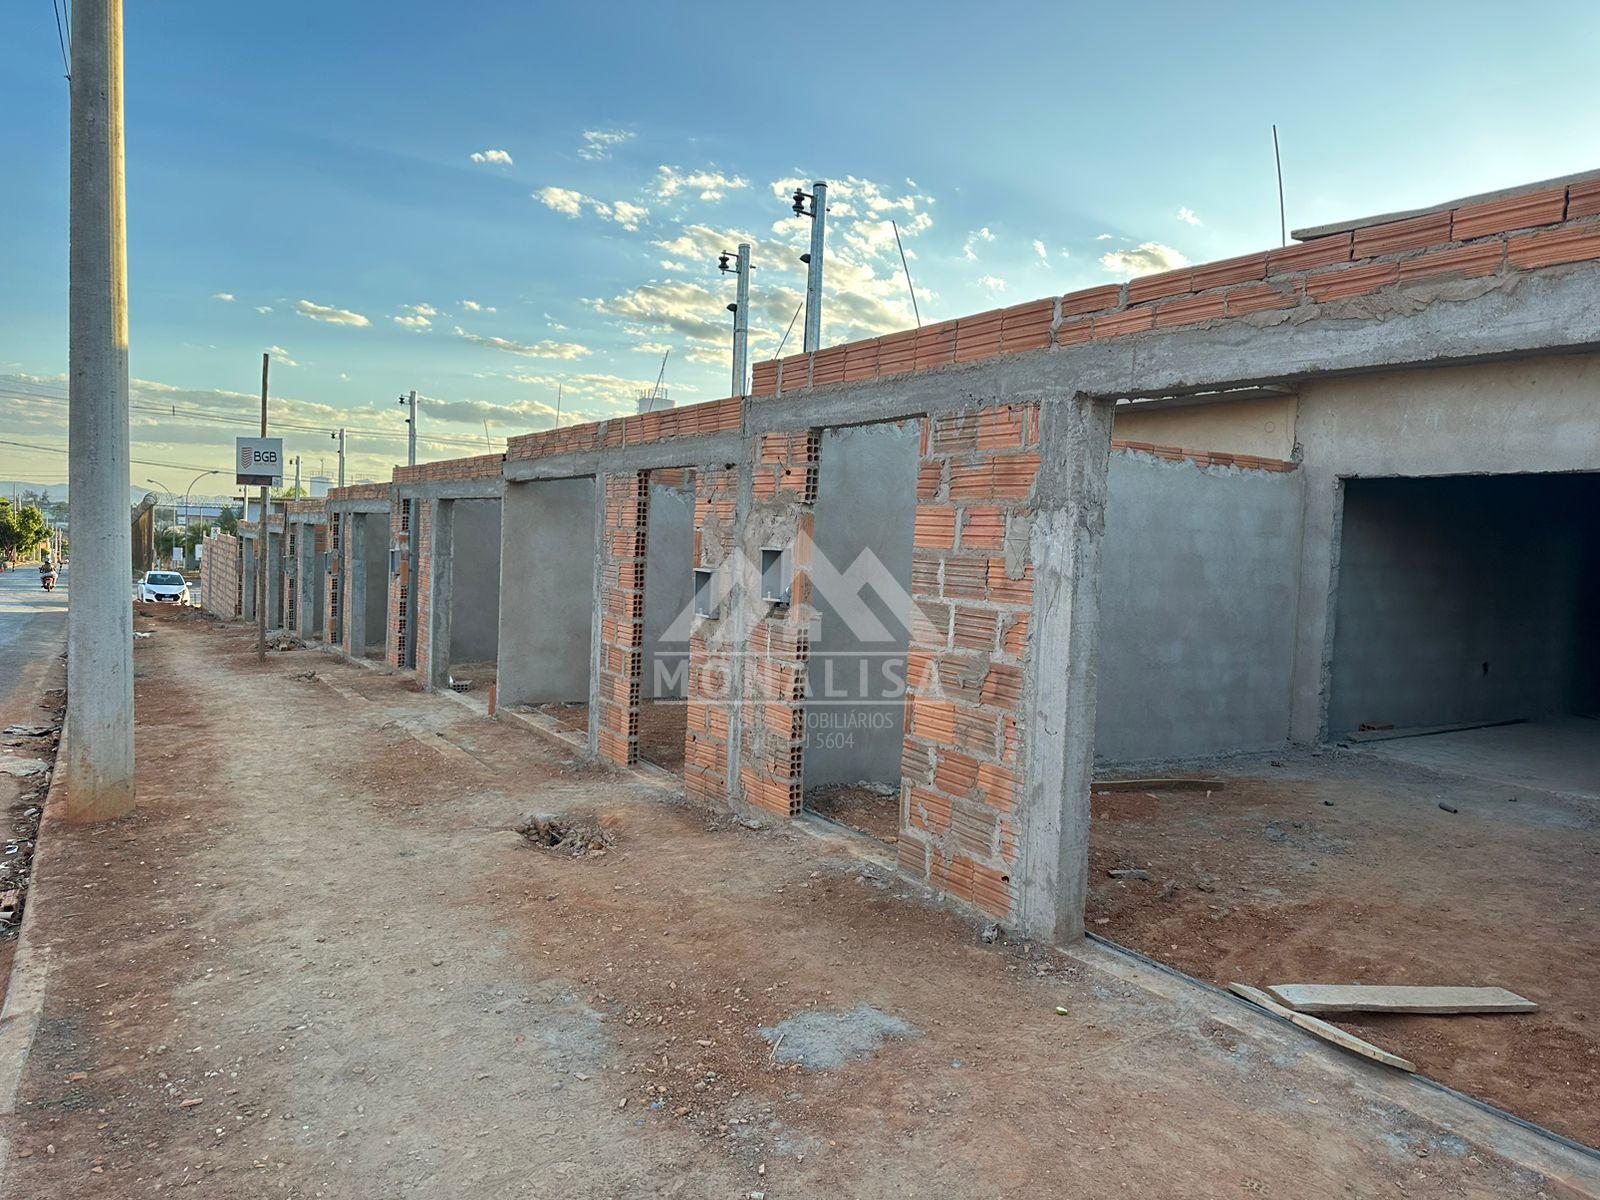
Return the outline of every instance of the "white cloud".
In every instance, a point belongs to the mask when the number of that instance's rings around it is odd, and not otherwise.
[[[1201,219],[1190,209],[1186,207],[1180,207],[1176,215],[1179,220],[1191,226],[1200,226],[1202,223]]]
[[[592,203],[588,197],[574,190],[553,186],[546,186],[531,195],[552,210],[574,219],[580,216],[585,203]]]
[[[296,302],[295,309],[301,315],[320,322],[358,327],[367,327],[371,323],[366,316],[355,312],[302,299]]]
[[[513,161],[512,157],[507,151],[500,149],[489,149],[484,151],[474,152],[470,155],[470,160],[474,163],[513,166]]]
[[[1048,249],[1042,240],[1035,239],[1032,243],[1032,247],[1037,256],[1042,260],[1048,262],[1049,258]]]
[[[260,305],[255,307],[255,311],[259,314],[266,314],[274,311],[272,305]]]
[[[581,344],[556,342],[548,339],[532,344],[528,344],[505,338],[485,336],[471,333],[458,326],[454,330],[455,335],[474,344],[506,353],[533,358],[544,358],[562,360],[576,360],[590,355],[592,351]]]
[[[908,258],[915,258],[915,240],[933,227],[931,196],[891,192],[871,180],[848,177],[829,183],[828,303],[824,315],[824,337],[828,344],[909,328],[914,320],[890,220],[898,222]],[[677,226],[650,243],[664,256],[656,260],[661,269],[675,274],[713,263],[717,255],[747,241],[762,272],[751,300],[751,354],[757,358],[775,353],[802,297],[805,268],[797,259],[809,247],[810,221],[787,216],[773,222],[770,232],[759,237],[735,227],[690,223]],[[674,345],[674,357],[723,364],[728,353],[730,288],[708,272],[705,278],[657,278],[612,296],[584,301],[591,310],[610,319],[639,344]],[[810,189],[809,177],[799,176],[770,182],[772,196],[787,203],[796,187]],[[934,295],[926,285],[919,285],[918,294],[925,307]]]
[[[632,232],[637,231],[641,222],[648,219],[649,213],[645,207],[625,201],[617,201],[609,205],[602,202],[595,202],[593,206],[595,213],[605,219],[612,220],[626,230]]]
[[[267,348],[266,353],[276,362],[289,367],[296,367],[300,364],[292,358],[287,350],[280,346],[274,345]]]
[[[462,309],[467,312],[492,314],[498,312],[494,306],[484,305],[474,300],[464,299],[458,302]]]
[[[418,314],[412,315],[399,315],[392,317],[394,323],[417,332],[421,332],[431,327],[431,321],[425,316]]]
[[[578,151],[579,157],[592,161],[600,161],[610,158],[614,148],[633,139],[635,135],[632,131],[596,129],[582,131],[583,144]]]
[[[231,303],[235,302],[236,298],[234,294],[227,292],[219,292],[213,294],[211,298],[220,302]]]
[[[994,292],[999,292],[1004,291],[1006,287],[1006,283],[1004,279],[991,275],[983,275],[977,280],[980,284]]]
[[[442,314],[432,305],[425,303],[409,305],[402,305],[401,308],[420,317],[429,318],[447,314]]]
[[[1098,234],[1095,240],[1099,241],[1112,240],[1113,235],[1109,233]]]
[[[963,257],[970,261],[976,261],[978,257],[975,249],[979,243],[991,243],[995,240],[995,236],[987,226],[969,233],[963,246]]]
[[[626,201],[604,202],[574,190],[553,186],[546,186],[531,195],[552,210],[573,219],[580,217],[586,208],[603,219],[611,221],[631,232],[637,231],[640,225],[649,215],[648,208]]]
[[[732,176],[710,169],[685,173],[673,166],[663,165],[659,167],[655,187],[656,193],[663,201],[685,191],[697,193],[702,201],[717,201],[723,199],[727,191],[748,187],[748,181],[741,176]]]
[[[1101,256],[1100,262],[1107,271],[1123,277],[1131,277],[1175,269],[1188,265],[1187,257],[1175,249],[1156,242],[1146,242],[1131,250],[1111,251]]]

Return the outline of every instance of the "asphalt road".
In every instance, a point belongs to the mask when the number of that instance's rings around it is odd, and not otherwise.
[[[26,564],[19,568],[0,572],[0,728],[14,719],[10,714],[20,709],[30,710],[37,703],[41,681],[49,665],[65,648],[68,580],[71,568],[63,572],[55,591],[47,593],[40,586],[36,566]]]

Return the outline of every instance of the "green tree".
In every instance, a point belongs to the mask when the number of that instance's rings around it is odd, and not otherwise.
[[[218,526],[222,532],[231,536],[237,534],[238,515],[232,507],[228,506],[223,508],[218,520]]]
[[[0,555],[11,561],[28,557],[48,538],[48,526],[43,515],[37,507],[32,505],[18,509],[13,508],[9,501],[0,499]]]

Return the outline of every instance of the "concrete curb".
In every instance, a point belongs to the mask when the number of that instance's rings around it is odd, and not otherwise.
[[[39,944],[37,930],[38,913],[46,901],[44,881],[53,862],[60,818],[56,816],[61,789],[60,773],[53,768],[50,783],[44,798],[32,864],[28,903],[19,933],[4,1005],[0,1010],[0,1195],[7,1194],[6,1185],[13,1158],[10,1131],[3,1118],[14,1116],[20,1081],[41,1019],[51,963],[49,944]],[[63,737],[57,748],[56,763],[60,761],[65,734],[63,725]]]

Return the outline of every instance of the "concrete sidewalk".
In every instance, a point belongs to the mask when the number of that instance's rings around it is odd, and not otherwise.
[[[186,612],[164,615],[138,644],[140,813],[108,829],[57,829],[29,937],[50,948],[44,1011],[11,1125],[10,1195],[41,1198],[150,1195],[189,1183],[195,1196],[483,1197],[1253,1196],[1600,1196],[1594,1161],[1407,1078],[1346,1057],[1230,1001],[1091,945],[1066,954],[978,938],[978,926],[926,905],[912,888],[833,841],[796,826],[759,831],[682,804],[640,777],[578,765],[568,748],[313,651],[274,654],[258,668],[247,632]],[[536,809],[581,832],[582,856],[531,847],[507,827]]]

